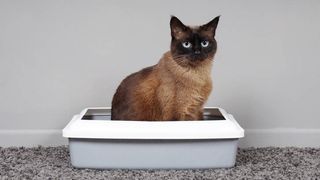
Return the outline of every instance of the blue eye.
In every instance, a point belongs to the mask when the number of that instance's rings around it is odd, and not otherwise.
[[[183,42],[182,45],[184,48],[190,48],[191,47],[191,43],[187,41],[185,42]]]
[[[209,43],[209,41],[205,40],[201,42],[201,46],[204,47],[208,47]]]

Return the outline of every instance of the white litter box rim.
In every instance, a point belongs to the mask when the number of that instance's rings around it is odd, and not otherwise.
[[[231,114],[227,114],[224,109],[217,107],[205,107],[208,108],[218,108],[226,120],[211,120],[189,121],[133,121],[119,120],[115,121],[109,120],[81,120],[88,109],[112,109],[109,107],[92,107],[84,109],[79,115],[74,115],[72,119],[63,130],[63,137],[70,138],[108,139],[221,139],[240,138],[244,137],[244,131]]]

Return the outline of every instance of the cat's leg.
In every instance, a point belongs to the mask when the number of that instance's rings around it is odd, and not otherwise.
[[[198,120],[200,118],[200,114],[194,107],[190,106],[191,107],[181,109],[178,114],[178,120],[182,120],[180,121],[187,120]]]
[[[198,120],[204,120],[203,109],[204,108],[200,108],[198,112]]]
[[[186,114],[184,115],[184,119],[180,119],[183,120],[202,120],[203,119],[203,115],[199,113],[194,113],[196,114]]]
[[[174,92],[170,86],[160,86],[157,90],[158,108],[159,108],[161,113],[159,121],[160,120],[167,121],[172,120],[176,120],[175,116],[174,115]]]
[[[178,120],[199,120],[203,119],[203,111],[193,106],[189,106],[191,107],[185,108],[181,111],[180,111],[178,116]]]

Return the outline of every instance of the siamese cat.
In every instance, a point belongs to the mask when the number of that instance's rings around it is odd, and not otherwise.
[[[214,56],[217,50],[217,43],[215,39],[215,33],[219,20],[219,16],[215,18],[206,24],[198,26],[188,26],[184,24],[176,17],[172,16],[170,21],[171,35],[171,43],[170,50],[164,54],[157,64],[143,69],[128,76],[123,80],[117,89],[112,101],[112,120],[130,120],[153,121],[193,120],[199,120],[203,119],[203,106],[212,90],[211,70]]]

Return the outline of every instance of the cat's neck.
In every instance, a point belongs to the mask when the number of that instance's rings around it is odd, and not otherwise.
[[[167,74],[173,78],[177,81],[181,80],[182,81],[191,81],[191,83],[199,83],[201,84],[207,82],[209,79],[211,82],[211,79],[212,59],[207,59],[201,62],[195,66],[182,66],[180,65],[174,60],[172,55],[170,51],[166,52],[160,60],[157,66],[159,71],[160,72],[162,76],[166,74]]]

